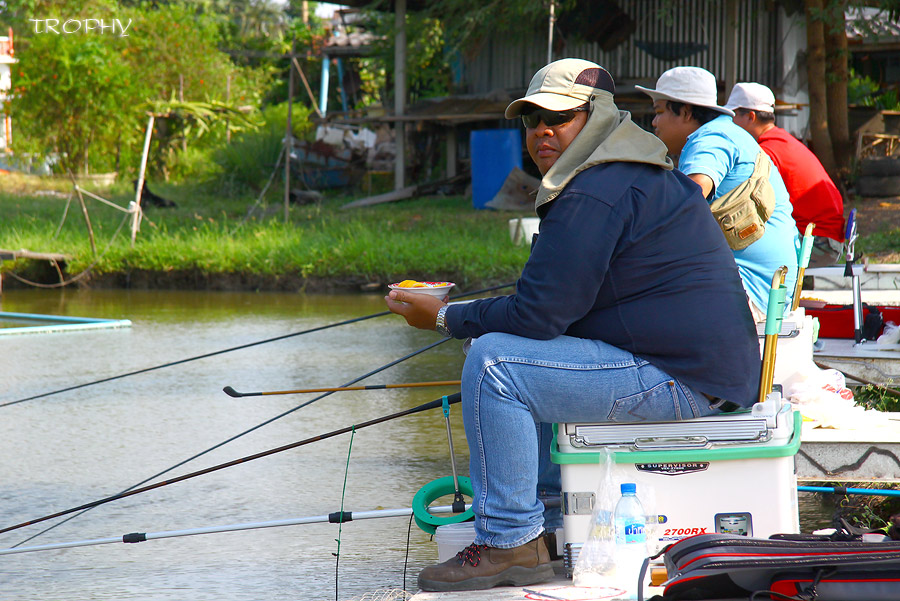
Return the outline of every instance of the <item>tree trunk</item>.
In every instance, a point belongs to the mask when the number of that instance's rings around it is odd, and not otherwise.
[[[827,20],[824,24],[824,36],[827,53],[828,74],[826,79],[827,121],[838,175],[844,179],[849,172],[853,153],[850,141],[847,92],[848,80],[848,53],[844,14],[847,0],[829,0],[827,11]]]
[[[809,124],[813,150],[832,179],[838,181],[836,165],[827,120],[825,43],[823,15],[824,0],[805,0],[806,25],[807,29],[807,63],[810,104],[810,115]]]

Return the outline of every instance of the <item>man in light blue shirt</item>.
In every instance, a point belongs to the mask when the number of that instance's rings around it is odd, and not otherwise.
[[[698,184],[708,201],[712,202],[748,179],[753,172],[756,159],[761,149],[753,137],[732,121],[733,111],[717,105],[717,92],[715,75],[699,67],[675,67],[660,75],[655,90],[636,86],[652,98],[656,115],[653,121],[655,133],[666,145],[670,154],[677,162],[678,169]],[[799,243],[796,225],[791,215],[792,206],[782,179],[775,167],[771,166],[769,181],[775,193],[776,202],[774,210],[766,222],[764,235],[748,247],[732,251],[755,318],[759,321],[764,318],[773,276],[779,266],[788,266],[787,289],[793,291],[797,273],[797,250]],[[763,153],[763,160],[770,161],[769,157]]]

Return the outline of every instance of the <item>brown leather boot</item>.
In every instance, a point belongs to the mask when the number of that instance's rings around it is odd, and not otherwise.
[[[539,535],[536,539],[514,548],[504,549],[472,544],[449,560],[423,569],[418,576],[418,587],[424,591],[462,591],[486,589],[501,585],[522,586],[549,581],[554,575],[544,537]]]

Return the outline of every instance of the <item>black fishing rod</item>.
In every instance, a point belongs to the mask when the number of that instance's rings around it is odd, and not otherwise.
[[[123,378],[219,355],[293,337],[325,330],[343,325],[355,323],[374,318],[391,314],[390,310],[316,327],[301,331],[241,345],[200,355],[130,372],[64,388],[0,404],[0,408],[9,406],[74,390]],[[516,285],[513,282],[461,294],[450,297],[451,300],[472,296]]]
[[[434,381],[422,382],[402,383],[356,386],[330,387],[287,390],[252,392],[241,392],[236,390],[230,386],[226,386],[222,389],[226,394],[234,398],[239,398],[253,396],[284,395],[326,392],[363,391],[393,389],[427,387],[450,386],[459,386],[461,383],[460,379],[450,381]]]
[[[285,416],[332,394],[332,392],[327,392],[266,420],[209,448],[175,464],[164,470],[137,483],[121,492],[124,493],[144,484],[229,443]],[[450,340],[450,338],[443,338],[435,342],[377,368],[344,384],[344,386],[349,386],[369,377]],[[58,526],[71,520],[90,509],[85,510],[55,524],[14,545],[19,546],[49,531]]]
[[[193,478],[226,468],[245,463],[332,437],[405,416],[435,408],[442,407],[445,403],[452,404],[460,402],[461,398],[460,392],[405,410],[346,427],[299,441],[261,452],[150,485],[120,493],[95,501],[12,526],[0,529],[0,534],[79,511],[87,510],[100,505]]]

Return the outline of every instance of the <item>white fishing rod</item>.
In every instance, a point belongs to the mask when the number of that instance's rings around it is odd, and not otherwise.
[[[342,523],[355,520],[409,516],[415,512],[412,508],[390,509],[352,512],[346,511],[339,511],[324,515],[302,517],[262,522],[256,522],[204,527],[189,529],[142,533],[137,532],[115,537],[92,539],[71,542],[55,543],[26,547],[17,547],[0,549],[0,555],[7,555],[40,551],[82,547],[116,543],[137,543],[151,540],[247,530],[280,527],[316,523]],[[454,513],[452,506],[436,506],[427,508],[429,513]],[[466,505],[467,510],[471,505]]]

